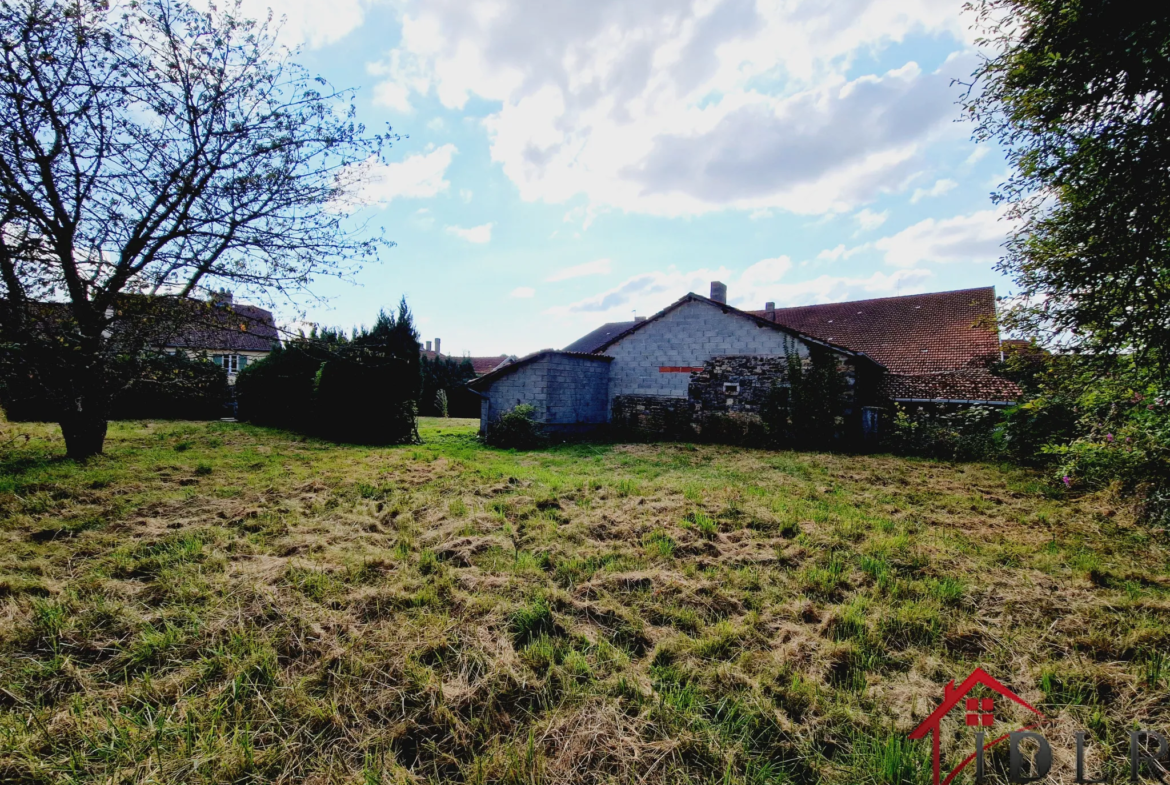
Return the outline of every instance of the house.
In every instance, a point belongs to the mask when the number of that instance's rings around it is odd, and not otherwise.
[[[158,337],[158,348],[171,353],[179,351],[194,355],[200,353],[227,370],[229,383],[234,383],[237,374],[250,363],[266,356],[281,343],[272,312],[257,306],[234,303],[231,293],[219,292],[207,306],[199,302],[192,310],[192,314]]]
[[[559,351],[545,350],[499,367],[468,384],[481,398],[481,429],[518,404],[533,405],[536,419],[551,431],[581,431],[611,423],[660,434],[696,426],[715,417],[755,418],[774,387],[786,387],[788,358],[799,357],[804,365],[815,355],[833,358],[846,384],[840,407],[849,433],[873,433],[879,408],[892,402],[941,405],[1008,404],[1019,395],[1013,384],[991,374],[987,366],[1000,357],[993,288],[784,309],[768,304],[763,311],[749,312],[727,305],[726,286],[713,281],[709,298],[690,293],[654,316],[604,325]]]
[[[613,421],[638,430],[661,431],[673,424],[719,415],[756,416],[775,379],[783,381],[789,356],[806,361],[817,351],[833,357],[844,375],[848,389],[844,403],[846,416],[859,420],[862,408],[875,398],[884,368],[865,354],[727,305],[725,286],[715,281],[710,298],[691,293],[655,315],[624,324],[608,325],[561,351],[545,350],[503,366],[468,384],[481,395],[481,426],[483,430],[504,412],[522,403],[535,407],[535,418],[551,431],[582,431]]]

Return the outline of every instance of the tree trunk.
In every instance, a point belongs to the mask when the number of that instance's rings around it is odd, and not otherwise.
[[[84,411],[78,411],[62,418],[60,425],[65,442],[67,458],[80,461],[102,453],[107,429],[107,421],[104,416]]]

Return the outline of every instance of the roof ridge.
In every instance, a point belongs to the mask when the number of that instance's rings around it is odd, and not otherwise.
[[[805,308],[823,307],[837,305],[849,305],[916,298],[973,292],[989,290],[994,293],[995,285],[980,287],[975,287],[963,289],[890,296],[885,297],[818,303],[780,307],[774,309],[775,312]]]
[[[723,309],[754,321],[758,324],[778,329],[806,342],[810,342],[858,357],[864,357],[879,367],[886,367],[866,352],[854,349],[777,322],[766,319],[752,312],[740,309],[723,302],[711,299],[693,292],[689,292],[678,300],[651,316],[636,322],[630,327],[612,337],[592,351],[595,355],[646,325],[656,321],[670,311],[689,301],[701,302]]]

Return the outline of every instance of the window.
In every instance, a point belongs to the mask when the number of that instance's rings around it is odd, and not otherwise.
[[[724,393],[732,395],[738,394],[740,387],[739,383],[724,383],[723,387]]]
[[[212,361],[224,368],[230,374],[235,374],[247,366],[248,357],[243,355],[228,354],[226,355],[213,355]]]

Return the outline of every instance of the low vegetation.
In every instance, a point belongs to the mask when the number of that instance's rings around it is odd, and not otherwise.
[[[563,445],[532,453],[480,446],[471,421],[436,419],[419,423],[423,444],[386,448],[341,446],[235,423],[124,422],[111,426],[106,454],[82,465],[60,460],[64,447],[52,426],[6,425],[0,446],[0,782],[604,783],[916,783],[929,781],[927,745],[904,737],[939,701],[944,683],[980,665],[1048,714],[1062,777],[1075,730],[1087,730],[1095,757],[1119,779],[1131,723],[1165,730],[1170,719],[1170,578],[1164,534],[1135,523],[1108,495],[1079,495],[1026,470],[887,457],[761,451],[703,445]]]

